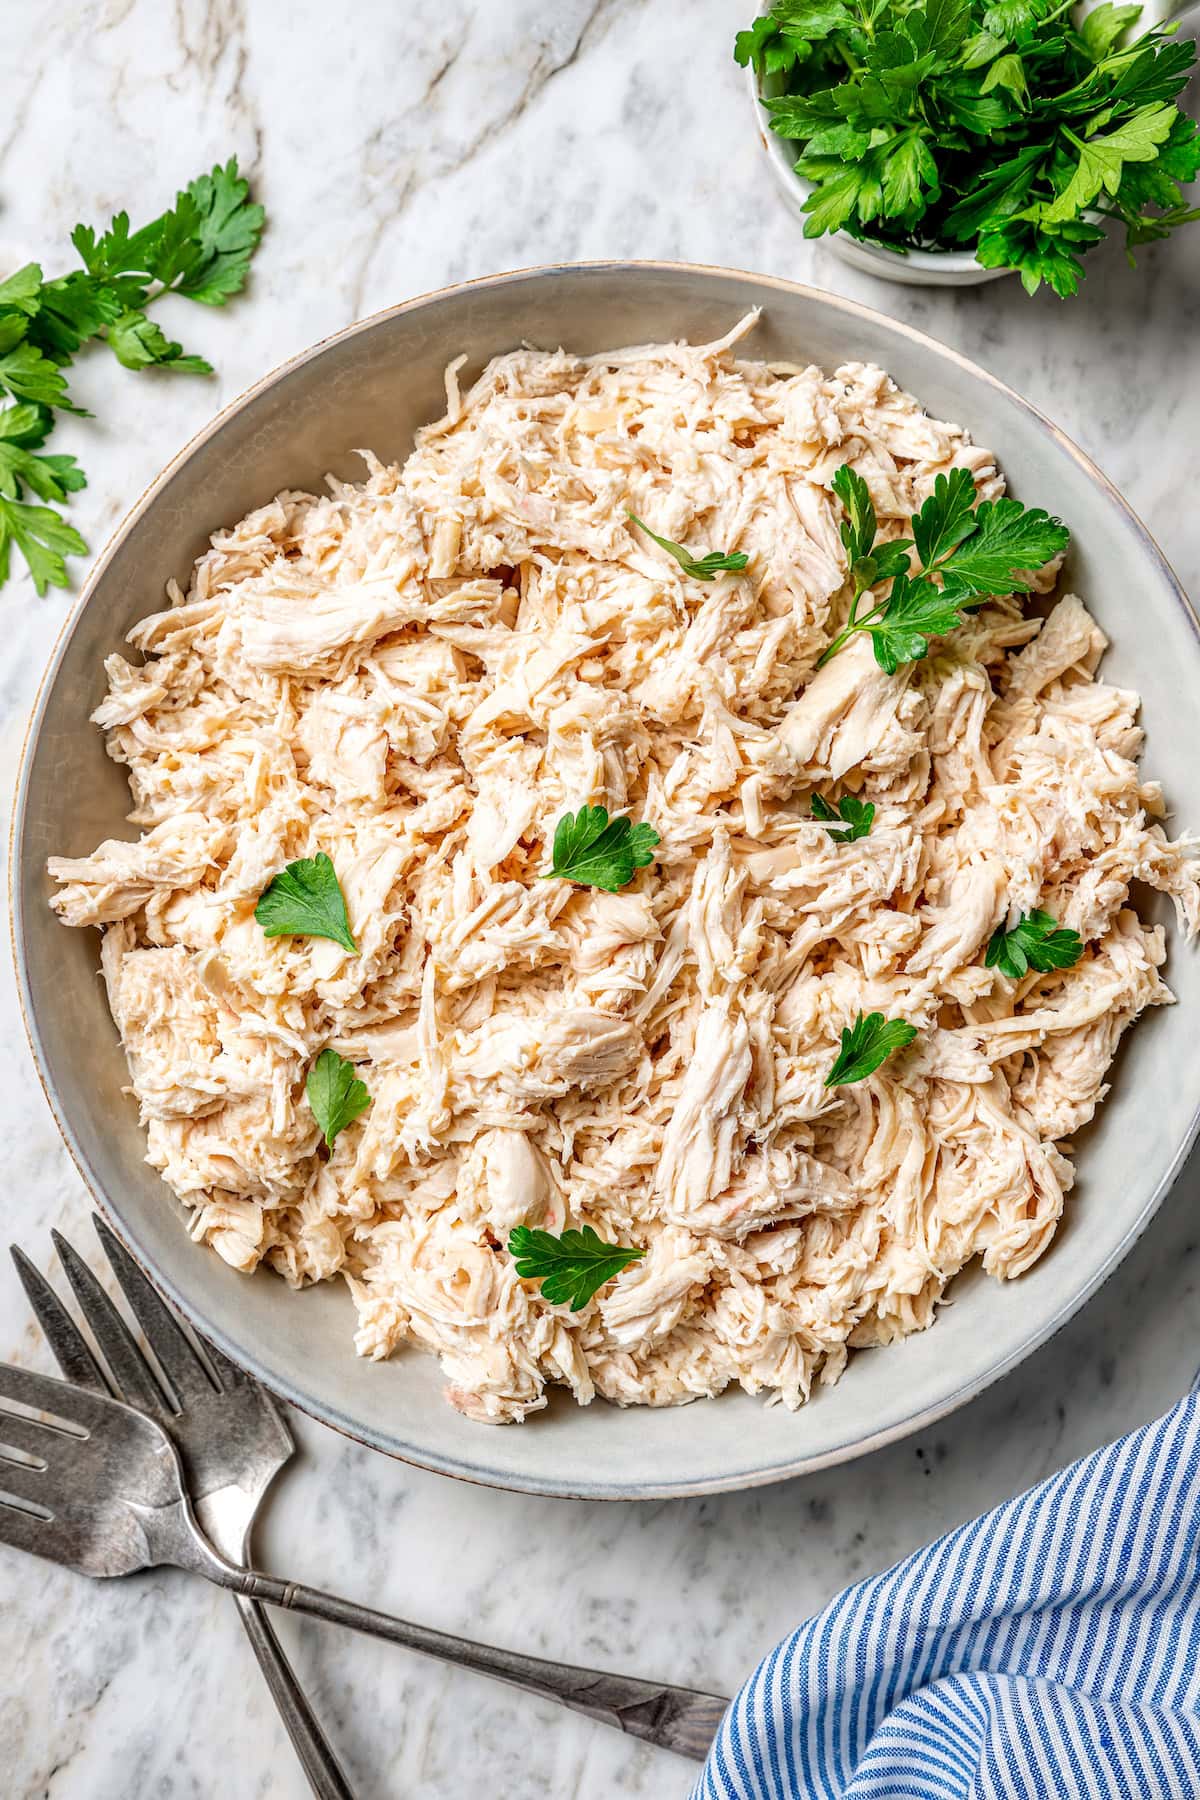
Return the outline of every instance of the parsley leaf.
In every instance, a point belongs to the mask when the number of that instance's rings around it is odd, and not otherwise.
[[[877,517],[867,482],[848,464],[842,464],[835,473],[830,484],[833,492],[841,499],[846,510],[846,517],[839,525],[840,534],[852,572],[871,552],[877,533]]]
[[[900,575],[895,580],[878,619],[865,621],[860,628],[870,633],[877,663],[890,675],[902,664],[922,659],[927,654],[929,638],[949,632],[962,622],[958,605],[926,580]]]
[[[118,289],[97,283],[86,271],[78,270],[44,284],[41,290],[36,316],[30,327],[30,338],[52,361],[67,365],[85,342],[100,335],[106,326],[120,316],[125,304]]]
[[[1104,231],[1081,220],[1048,232],[1029,222],[1015,220],[1005,225],[983,231],[974,252],[977,259],[984,267],[1010,267],[1018,269],[1023,286],[1032,296],[1044,281],[1059,297],[1068,297],[1077,292],[1085,271],[1077,253],[1103,240]]]
[[[1141,6],[1133,4],[1116,5],[1110,0],[1102,0],[1102,3],[1092,8],[1077,27],[1078,40],[1094,64],[1101,64],[1109,56],[1128,26],[1136,22],[1141,14]]]
[[[947,237],[958,240],[975,239],[981,231],[1004,223],[1025,205],[1047,154],[1047,148],[1039,142],[1021,150],[1017,155],[994,166],[972,190],[951,207],[943,222]]]
[[[747,566],[749,558],[745,553],[725,554],[711,550],[698,558],[684,547],[655,533],[630,511],[626,513],[631,522],[675,559],[688,577],[702,581],[712,580],[717,573],[725,571],[739,572]]]
[[[1027,30],[1053,10],[1055,0],[993,0],[984,15],[984,26],[986,30],[1005,39]]]
[[[842,0],[778,0],[772,14],[755,20],[749,28],[736,34],[734,57],[743,67],[751,63],[765,73],[783,72],[811,55],[815,43],[853,25],[855,15]]]
[[[543,1298],[553,1304],[569,1304],[572,1312],[579,1312],[598,1290],[630,1264],[645,1257],[645,1250],[606,1244],[589,1225],[579,1230],[567,1229],[559,1237],[540,1229],[518,1226],[511,1230],[507,1247],[520,1277],[540,1281]]]
[[[1027,107],[1029,103],[1026,72],[1021,57],[1010,51],[989,64],[982,80],[980,90],[983,95],[999,85],[1011,93],[1018,106]]]
[[[10,572],[10,546],[15,544],[22,554],[39,596],[43,596],[49,586],[68,586],[64,556],[85,554],[87,547],[79,533],[51,508],[18,502],[10,498],[0,497],[0,586],[7,580]],[[64,462],[73,464],[73,459],[63,458]]]
[[[1178,113],[1174,107],[1166,104],[1152,104],[1141,109],[1109,133],[1084,141],[1068,129],[1063,133],[1079,151],[1079,159],[1069,181],[1050,203],[1040,206],[1037,217],[1043,225],[1049,225],[1073,219],[1104,191],[1111,195],[1117,194],[1125,164],[1153,162],[1159,153],[1159,148],[1169,136]]]
[[[819,793],[814,792],[811,799],[812,817],[819,822],[827,823],[828,834],[834,842],[843,844],[866,837],[870,832],[876,809],[873,803],[863,801],[852,795],[843,796],[837,801],[835,810]],[[841,827],[836,824],[840,819]]]
[[[842,1029],[840,1050],[824,1084],[826,1088],[852,1084],[864,1079],[872,1073],[893,1053],[909,1044],[917,1035],[916,1028],[906,1021],[885,1019],[881,1013],[875,1012],[865,1016],[860,1011],[851,1027]]]
[[[853,9],[841,0],[782,0],[774,9],[785,35],[811,42],[815,42],[851,25],[854,19]]]
[[[1060,520],[1037,508],[1026,508],[1013,498],[1003,497],[993,502],[983,501],[973,513],[971,532],[937,565],[943,580],[942,594],[960,605],[1023,589],[1022,575],[1038,570],[1067,548],[1070,533]]]
[[[918,209],[924,210],[923,197],[926,192],[934,196],[938,190],[938,169],[931,148],[931,134],[915,127],[891,140],[887,146],[882,164],[881,181],[884,210],[891,216],[904,216]]]
[[[108,326],[107,340],[118,360],[124,367],[137,370],[148,366],[168,364],[183,372],[213,374],[212,365],[198,355],[184,355],[181,344],[167,339],[161,328],[143,312],[131,311],[122,314]]]
[[[236,157],[193,181],[187,191],[197,211],[193,236],[201,254],[177,284],[177,290],[192,300],[217,307],[242,289],[266,219],[263,207],[249,200],[249,183],[239,175]]]
[[[52,424],[46,409],[22,403],[0,410],[0,495],[19,500],[25,487],[44,500],[63,500],[69,492],[78,491],[86,485],[86,479],[72,455],[38,455]]]
[[[780,35],[774,17],[766,16],[755,19],[749,28],[740,31],[736,34],[734,48],[735,61],[743,67],[753,64],[760,69],[766,67],[766,58],[773,41],[777,41]]]
[[[855,165],[846,166],[833,160],[806,156],[797,164],[798,171],[815,184],[813,192],[806,201],[803,209],[808,216],[804,226],[804,237],[813,238],[841,228],[857,216],[864,223],[877,217],[881,209],[882,198],[877,159],[868,153]]]
[[[16,399],[63,410],[74,410],[67,398],[67,381],[57,364],[48,358],[32,343],[13,340],[13,347],[0,354],[0,386]],[[4,347],[4,321],[0,319],[0,348]],[[21,320],[21,335],[25,334],[25,321]]]
[[[812,53],[812,43],[792,24],[781,28],[773,17],[767,16],[754,21],[748,29],[737,34],[735,41],[735,59],[745,67],[752,63],[765,76],[785,73]]]
[[[20,268],[0,283],[0,310],[12,309],[25,313],[27,317],[33,317],[38,310],[39,294],[42,284],[42,271],[38,263],[29,263]]]
[[[574,815],[566,812],[557,823],[553,844],[551,869],[542,879],[561,878],[614,893],[631,882],[637,869],[649,865],[661,836],[647,823],[632,824],[626,816],[610,820],[604,806],[583,807]]]
[[[1073,966],[1081,957],[1083,948],[1082,939],[1075,931],[1060,927],[1052,916],[1038,909],[1021,918],[1012,930],[1006,931],[1002,925],[993,934],[987,947],[985,967],[998,967],[1002,973],[1014,979],[1022,978],[1030,968],[1042,973]]]
[[[957,546],[975,530],[974,502],[976,497],[974,479],[969,468],[955,467],[948,475],[939,473],[932,492],[911,520],[913,540],[922,564],[926,569]]]
[[[1011,99],[995,93],[982,93],[982,78],[978,80],[971,76],[957,76],[945,81],[942,87],[942,98],[954,123],[962,127],[970,134],[985,138],[1004,132],[1018,123],[1022,111]]]
[[[81,223],[76,225],[71,234],[71,241],[87,271],[94,276],[103,278],[128,270],[132,262],[136,270],[144,260],[131,253],[128,212],[121,211],[114,216],[107,231],[98,238],[94,228]],[[149,273],[148,269],[142,268],[142,273]]]
[[[339,1056],[334,1050],[327,1048],[320,1053],[308,1074],[306,1081],[306,1092],[310,1107],[322,1132],[327,1147],[332,1149],[336,1138],[342,1130],[371,1106],[372,1099],[365,1084],[355,1076],[353,1064]]]
[[[326,853],[320,852],[313,858],[294,861],[272,879],[255,906],[255,917],[269,938],[285,935],[322,937],[334,941],[351,953],[357,953],[357,946],[350,930],[345,899],[332,862]]]
[[[1130,235],[1144,226],[1161,224],[1161,218],[1148,217],[1143,220],[1138,212],[1141,207],[1150,203],[1173,211],[1179,207],[1183,197],[1178,183],[1192,181],[1200,168],[1200,130],[1182,115],[1178,115],[1155,163],[1128,163],[1123,169],[1116,199],[1130,226]]]
[[[805,203],[807,237],[838,230],[899,250],[969,246],[984,267],[1012,267],[1031,294],[1045,283],[1062,297],[1075,293],[1084,273],[1083,258],[1113,224],[1124,228],[1127,249],[1168,235],[1197,214],[1177,189],[1197,173],[1187,148],[1200,134],[1176,103],[1196,63],[1196,45],[1173,39],[1173,23],[1155,24],[1126,47],[1122,41],[1139,16],[1137,7],[1104,0],[1083,18],[1063,0],[865,0],[859,5],[778,0],[736,38],[735,56],[757,70],[772,131],[798,145],[797,172],[812,185]]]

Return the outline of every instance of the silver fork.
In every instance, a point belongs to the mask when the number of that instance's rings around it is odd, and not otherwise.
[[[91,1392],[122,1399],[158,1420],[177,1448],[196,1513],[209,1540],[233,1563],[248,1562],[253,1519],[272,1480],[294,1453],[294,1440],[272,1397],[207,1343],[207,1366],[171,1312],[103,1221],[93,1216],[93,1224],[115,1276],[156,1357],[161,1374],[156,1375],[95,1275],[67,1240],[51,1232],[60,1260],[104,1361],[99,1362],[52,1287],[16,1245],[10,1250],[25,1292],[64,1377]],[[235,1599],[246,1631],[311,1787],[318,1800],[354,1800],[353,1792],[258,1601],[240,1594]]]
[[[695,1760],[704,1760],[727,1705],[724,1697],[553,1662],[478,1643],[374,1611],[328,1593],[238,1566],[216,1550],[202,1534],[187,1498],[182,1468],[171,1439],[154,1418],[108,1396],[7,1364],[0,1364],[0,1541],[102,1578],[167,1564],[186,1569],[241,1594],[352,1628],[501,1680]],[[40,1419],[13,1412],[14,1406],[41,1413]]]

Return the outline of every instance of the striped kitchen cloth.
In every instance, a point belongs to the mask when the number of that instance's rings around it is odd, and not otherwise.
[[[1200,1398],[1194,1388],[1173,1410],[907,1558],[884,1574],[851,1587],[774,1649],[735,1697],[714,1744],[692,1800],[1136,1800],[1200,1800]]]

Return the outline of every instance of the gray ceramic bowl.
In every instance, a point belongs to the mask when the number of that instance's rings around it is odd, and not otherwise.
[[[980,369],[918,333],[852,303],[765,277],[688,266],[598,264],[502,275],[407,303],[349,329],[277,370],[211,423],[144,494],[97,563],[45,677],[24,757],[14,829],[13,898],[16,951],[31,1043],[57,1120],[91,1192],[165,1293],[229,1354],[303,1409],[381,1449],[447,1474],[551,1495],[631,1498],[737,1489],[852,1458],[950,1412],[1020,1361],[1081,1305],[1130,1247],[1159,1204],[1196,1130],[1200,1071],[1194,1048],[1200,1007],[1200,963],[1173,939],[1170,976],[1183,1004],[1147,1017],[1122,1052],[1111,1096],[1081,1146],[1078,1186],[1053,1249],[1028,1276],[1005,1286],[968,1272],[933,1330],[891,1348],[855,1356],[843,1381],[794,1415],[737,1393],[671,1411],[579,1409],[563,1396],[519,1429],[470,1424],[443,1403],[437,1362],[415,1352],[377,1366],[352,1355],[352,1303],[339,1285],[293,1294],[268,1272],[246,1279],[188,1240],[178,1204],[143,1161],[142,1133],[123,1089],[126,1069],[97,975],[97,937],[59,927],[48,906],[47,854],[85,854],[101,837],[126,835],[127,786],[87,716],[104,691],[102,661],[139,617],[159,607],[167,577],[183,578],[211,532],[286,488],[318,487],[326,470],[357,479],[354,445],[403,459],[418,425],[442,411],[444,363],[466,351],[470,375],[492,354],[525,342],[588,351],[640,341],[719,336],[749,306],[765,309],[751,354],[833,365],[850,358],[879,361],[938,414],[964,423],[997,453],[1017,493],[1059,511],[1075,532],[1070,573],[1114,640],[1108,675],[1143,692],[1152,766],[1174,800],[1194,792],[1194,722],[1200,687],[1200,631],[1181,590],[1146,531],[1097,470],[1032,407]]]

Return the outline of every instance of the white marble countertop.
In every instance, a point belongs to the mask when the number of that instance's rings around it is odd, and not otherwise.
[[[1027,300],[1013,281],[959,293],[883,286],[804,241],[765,170],[729,45],[752,0],[341,0],[124,0],[53,7],[8,0],[4,34],[24,47],[0,66],[0,272],[38,256],[51,274],[69,266],[69,228],[134,203],[149,214],[195,173],[236,151],[271,219],[248,295],[223,313],[173,302],[166,325],[219,368],[215,380],[129,375],[99,353],[80,362],[73,387],[98,416],[63,426],[53,445],[79,454],[91,480],[71,514],[96,548],[148,480],[216,408],[283,357],[370,310],[464,277],[545,261],[639,255],[721,263],[798,278],[865,300],[967,352],[1045,407],[1101,464],[1155,531],[1185,583],[1200,591],[1200,511],[1194,504],[1195,419],[1200,411],[1200,229],[1148,255],[1135,276],[1116,249],[1095,258],[1083,301]],[[837,1590],[1172,1402],[1199,1362],[1194,1162],[1145,1238],[1084,1314],[1020,1370],[947,1423],[857,1465],[748,1495],[640,1506],[561,1503],[473,1489],[387,1461],[299,1418],[300,1454],[268,1506],[260,1547],[266,1565],[441,1625],[571,1659],[730,1690],[775,1639]],[[299,1800],[307,1792],[226,1597],[172,1572],[104,1587],[0,1551],[0,1785],[10,1798]],[[683,1795],[688,1766],[506,1690],[327,1628],[283,1621],[281,1631],[363,1797]],[[54,1224],[88,1245],[87,1202],[34,1079],[6,968],[0,1055],[7,1153],[0,1232],[45,1261]],[[35,686],[71,597],[55,590],[42,601],[18,578],[0,596],[7,652],[0,667],[0,729],[6,793]],[[6,1257],[0,1263],[0,1350],[45,1365]],[[514,1578],[520,1544],[537,1545],[536,1574]]]

